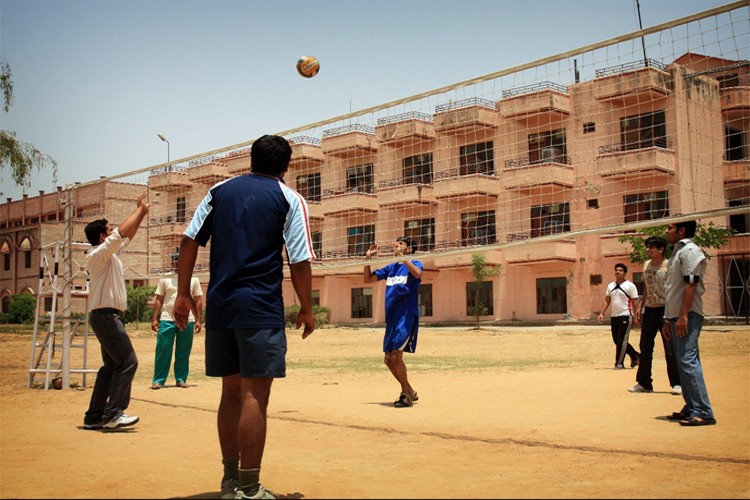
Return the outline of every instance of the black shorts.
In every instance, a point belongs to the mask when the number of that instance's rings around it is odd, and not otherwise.
[[[214,329],[206,328],[205,353],[206,376],[221,377],[239,374],[245,378],[285,378],[285,357],[287,349],[287,340],[284,328],[238,328]]]

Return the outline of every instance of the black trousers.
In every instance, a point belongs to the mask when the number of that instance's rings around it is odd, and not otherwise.
[[[91,423],[106,422],[115,418],[127,408],[130,401],[132,384],[138,364],[138,360],[131,341],[125,329],[124,322],[119,311],[112,309],[96,309],[90,312],[90,324],[100,344],[103,363],[97,374],[88,410],[84,419],[84,423]]]
[[[653,356],[656,335],[660,332],[664,349],[667,371],[670,387],[680,384],[679,374],[675,355],[671,340],[667,340],[661,333],[663,326],[664,310],[666,309],[663,306],[659,307],[644,307],[645,311],[642,320],[640,340],[640,361],[636,377],[636,381],[646,389],[653,390],[652,370]]]
[[[613,341],[616,347],[615,354],[615,366],[622,366],[626,354],[634,361],[638,359],[639,355],[629,342],[629,335],[632,325],[632,317],[629,315],[623,316],[611,317],[611,329]]]

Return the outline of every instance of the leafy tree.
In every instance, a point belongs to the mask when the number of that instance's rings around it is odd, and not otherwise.
[[[33,322],[36,308],[36,299],[33,295],[27,294],[16,294],[11,296],[11,301],[8,306],[7,319],[9,323],[18,324],[27,324]]]
[[[488,266],[486,263],[486,256],[482,253],[473,253],[472,258],[471,273],[475,280],[476,285],[475,290],[474,304],[468,311],[476,318],[476,330],[480,329],[480,316],[485,315],[488,310],[487,306],[480,302],[479,294],[482,282],[489,278],[494,277],[499,275],[501,271],[501,265]]]
[[[52,167],[53,182],[57,182],[57,164],[55,160],[40,151],[32,144],[21,141],[17,139],[15,132],[0,129],[0,170],[9,167],[11,172],[11,177],[16,184],[25,188],[29,188],[31,175],[35,168],[38,172],[43,168]],[[7,61],[3,57],[0,61],[0,85],[2,89],[4,101],[4,112],[7,113],[13,105],[13,86],[11,68]]]
[[[125,322],[136,322],[136,328],[139,328],[139,322],[143,322],[150,323],[153,311],[148,307],[148,303],[157,288],[153,286],[143,286],[135,288],[130,285],[126,285],[128,309],[125,312]]]
[[[698,221],[695,236],[693,240],[704,252],[707,259],[711,258],[706,249],[711,248],[717,249],[726,244],[731,236],[734,234],[734,230],[730,228],[722,228],[716,227],[714,223],[710,222],[706,225]],[[630,243],[633,248],[629,256],[630,263],[643,264],[648,258],[645,245],[645,240],[652,236],[666,237],[667,224],[658,226],[641,229],[639,233],[632,233],[619,236],[618,240],[622,243]],[[669,244],[665,250],[665,259],[670,257],[672,249]]]

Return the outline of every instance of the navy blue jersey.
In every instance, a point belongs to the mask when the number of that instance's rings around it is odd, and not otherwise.
[[[379,280],[386,279],[385,303],[386,325],[395,325],[401,317],[410,316],[419,317],[418,300],[418,292],[421,280],[413,276],[406,265],[400,262],[395,262],[374,271]],[[422,271],[423,265],[419,260],[413,260],[412,263]]]
[[[251,173],[220,182],[212,187],[197,209],[185,235],[204,247],[211,239],[209,284],[206,296],[206,325],[212,329],[227,328],[281,328],[285,326],[282,292],[283,270],[283,248],[285,244],[290,264],[314,259],[310,230],[307,204],[299,194],[275,177]]]

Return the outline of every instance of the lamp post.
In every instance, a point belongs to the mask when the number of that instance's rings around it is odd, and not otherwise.
[[[168,161],[168,162],[170,161],[169,146],[170,145],[168,140],[167,139],[162,133],[157,133],[158,137],[163,141],[167,143]]]

